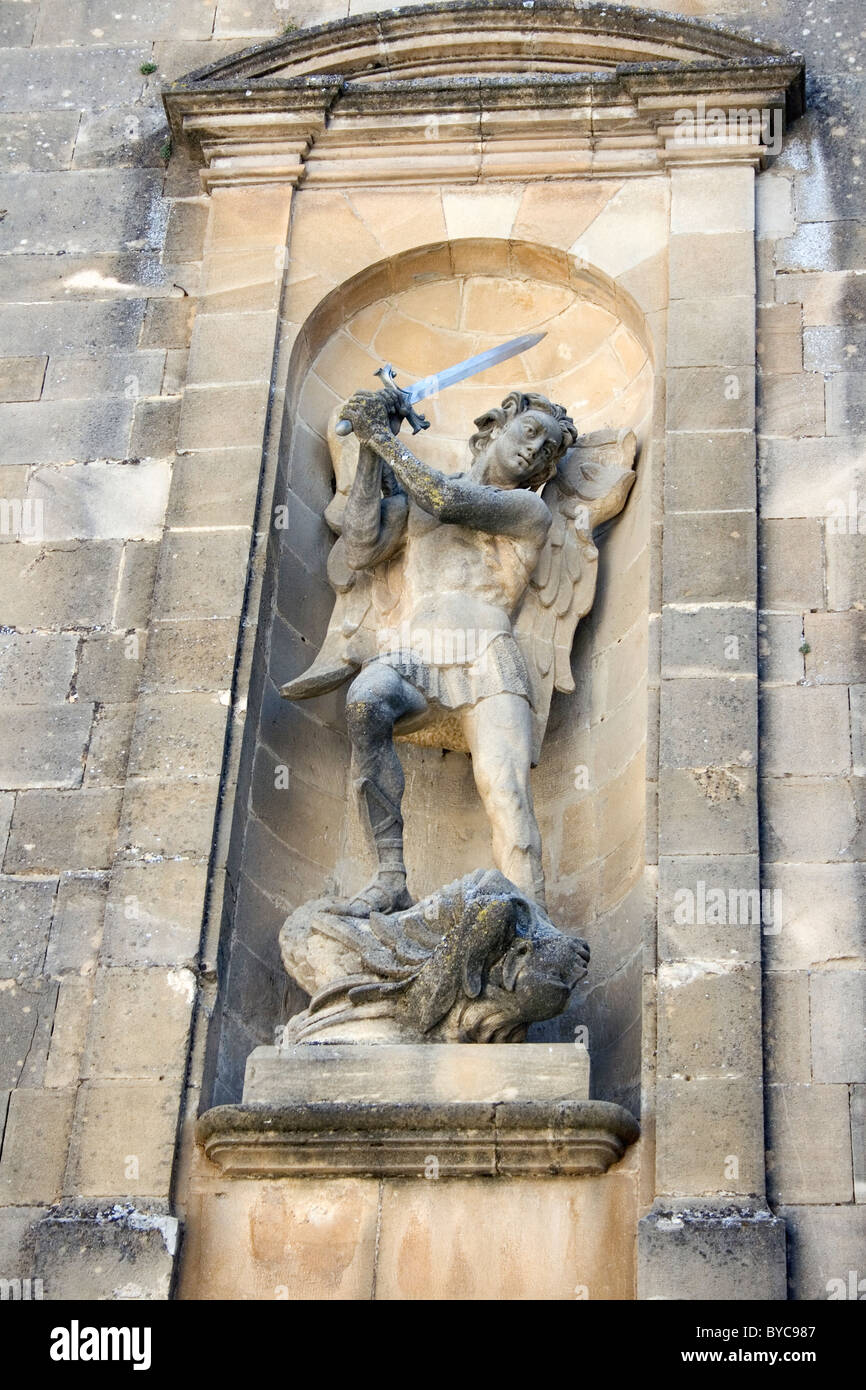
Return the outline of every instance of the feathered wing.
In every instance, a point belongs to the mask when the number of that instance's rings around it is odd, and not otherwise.
[[[328,578],[336,595],[334,607],[323,644],[314,662],[303,674],[281,687],[281,693],[288,699],[307,699],[335,689],[356,673],[364,662],[376,654],[377,631],[386,623],[402,592],[402,553],[376,567],[374,572],[352,570],[347,563],[342,535],[342,519],[358,463],[359,442],[353,433],[343,438],[335,433],[341,409],[335,408],[328,425],[328,441],[335,478],[335,495],[324,511],[325,520],[338,538],[329,555],[327,567]]]
[[[533,763],[538,762],[554,687],[562,692],[572,692],[571,650],[578,621],[590,611],[596,592],[598,553],[593,537],[595,529],[621,511],[635,478],[634,466],[636,442],[633,432],[627,429],[594,432],[582,437],[568,453],[554,476],[544,489],[543,497],[554,517],[548,537],[532,575],[513,628],[526,663],[531,683],[535,724]]]

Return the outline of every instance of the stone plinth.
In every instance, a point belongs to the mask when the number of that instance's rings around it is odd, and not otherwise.
[[[589,1058],[584,1048],[561,1044],[353,1046],[307,1044],[288,1048],[258,1048],[249,1058],[243,1104],[210,1109],[198,1122],[198,1136],[209,1159],[231,1176],[354,1175],[420,1177],[434,1168],[436,1177],[603,1174],[638,1136],[638,1124],[622,1106],[589,1100]]]

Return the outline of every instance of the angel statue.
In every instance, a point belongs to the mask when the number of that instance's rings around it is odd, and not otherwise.
[[[357,775],[355,786],[366,812],[379,863],[375,878],[353,898],[314,903],[317,928],[346,949],[364,936],[365,969],[386,938],[393,957],[397,939],[384,920],[410,922],[401,806],[405,782],[395,739],[468,753],[491,831],[498,894],[505,879],[517,903],[510,941],[555,932],[546,915],[541,840],[533,806],[529,769],[538,762],[553,689],[573,691],[570,655],[575,628],[594,600],[598,554],[592,532],[622,509],[633,481],[634,435],[625,430],[600,432],[581,439],[565,407],[531,391],[514,391],[476,420],[467,471],[449,475],[422,462],[396,437],[404,419],[425,424],[406,407],[406,397],[384,374],[382,391],[357,391],[333,416],[328,430],[337,492],[324,515],[337,537],[327,571],[337,597],[324,645],[310,669],[281,688],[286,699],[307,699],[347,683],[346,715]],[[283,947],[291,973],[314,994],[298,944],[301,922],[290,919]],[[571,963],[569,987],[585,972],[586,947]],[[301,909],[305,932],[312,918]]]

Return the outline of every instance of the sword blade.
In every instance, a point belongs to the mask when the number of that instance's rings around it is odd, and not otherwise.
[[[440,372],[416,381],[405,393],[410,404],[429,398],[441,391],[527,350],[534,346],[546,336],[544,332],[522,336],[473,356]]]

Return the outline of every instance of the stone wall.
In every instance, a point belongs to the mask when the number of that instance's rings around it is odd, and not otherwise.
[[[248,438],[233,430],[239,391],[250,411],[267,411],[273,362],[260,334],[274,310],[274,279],[232,257],[232,223],[223,224],[225,276],[202,287],[199,272],[207,210],[196,170],[169,148],[159,89],[173,77],[282,31],[376,8],[366,3],[144,0],[132,7],[99,0],[0,0],[0,422],[2,437],[0,704],[7,733],[1,754],[0,1101],[7,1097],[0,1167],[0,1275],[46,1273],[48,1296],[107,1292],[131,1284],[157,1297],[167,1290],[176,1233],[169,1211],[176,1134],[197,1093],[182,1105],[194,1004],[212,1007],[217,960],[207,935],[202,956],[200,904],[209,870],[219,878],[230,851],[225,823],[213,848],[224,742],[235,760],[250,667],[230,696],[250,555],[260,557]],[[826,1298],[828,1281],[863,1267],[866,1187],[862,789],[864,782],[863,477],[863,196],[866,93],[861,13],[857,1],[691,0],[679,9],[805,53],[810,106],[757,186],[759,474],[762,692],[762,849],[766,886],[781,890],[782,931],[764,934],[768,1177],[772,1201],[788,1222],[791,1296]],[[213,391],[213,360],[241,333],[253,379]],[[246,988],[251,1011],[269,964],[252,952]],[[237,291],[249,310],[251,283],[262,283],[258,305],[234,320]],[[261,234],[266,249],[279,239],[280,210]],[[276,924],[280,911],[258,900],[263,922]],[[190,1075],[202,1075],[200,1026]],[[193,361],[186,361],[198,306]]]

